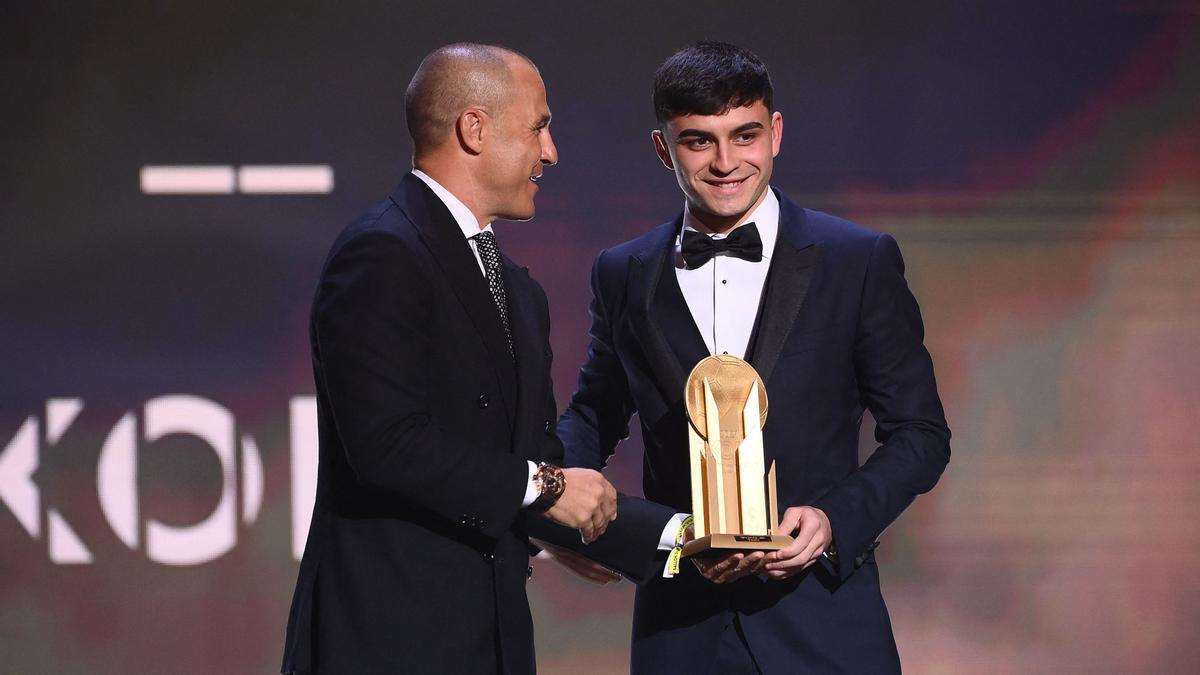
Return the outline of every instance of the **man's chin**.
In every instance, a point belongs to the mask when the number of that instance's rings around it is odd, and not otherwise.
[[[738,218],[748,213],[755,205],[762,193],[755,193],[750,190],[745,193],[723,198],[719,198],[710,194],[704,201],[702,208],[708,213],[719,218]]]
[[[752,204],[730,204],[726,202],[718,202],[708,201],[700,208],[704,213],[721,219],[736,218],[746,214]]]
[[[519,210],[515,210],[508,215],[501,215],[496,218],[499,220],[514,222],[523,222],[531,220],[535,216],[535,211],[531,206],[531,208]]]

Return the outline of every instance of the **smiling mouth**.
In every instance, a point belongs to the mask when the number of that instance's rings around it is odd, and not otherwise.
[[[716,181],[708,180],[703,181],[715,191],[719,193],[726,192],[735,192],[742,187],[749,177],[734,180]]]

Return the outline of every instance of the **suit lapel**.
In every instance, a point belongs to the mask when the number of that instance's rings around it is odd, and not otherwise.
[[[675,268],[673,240],[667,247],[667,253],[663,258],[654,294],[650,303],[652,320],[660,327],[682,373],[689,373],[699,361],[711,355],[680,288]],[[684,384],[681,380],[679,390],[681,397]]]
[[[477,261],[456,222],[441,200],[416,176],[407,174],[391,198],[414,225],[431,253],[436,264],[440,267],[480,338],[504,399],[506,412],[515,409],[516,401],[515,383],[511,375],[512,363],[499,313]],[[508,421],[511,429],[514,422],[510,413]]]
[[[766,283],[766,295],[760,308],[750,361],[769,388],[769,379],[787,338],[796,324],[799,313],[821,260],[822,246],[808,238],[804,211],[780,194],[780,206],[779,231]]]
[[[539,372],[537,365],[545,363],[544,346],[539,338],[536,313],[537,307],[534,298],[533,283],[529,276],[527,268],[517,266],[505,257],[505,273],[509,298],[509,319],[512,332],[516,359],[517,403],[515,424],[513,430],[514,447],[522,447],[518,441],[531,432],[530,425],[536,421],[535,408],[539,391],[539,376],[545,377],[545,372]]]
[[[708,354],[673,275],[672,258],[674,238],[681,224],[681,216],[673,222],[659,226],[645,246],[631,258],[628,283],[631,333],[640,343],[659,390],[657,400],[639,400],[639,413],[650,425],[683,399],[686,374],[683,366],[692,365]]]

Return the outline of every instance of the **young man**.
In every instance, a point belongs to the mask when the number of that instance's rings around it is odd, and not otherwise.
[[[540,285],[498,251],[490,225],[493,220],[527,220],[533,216],[536,183],[544,168],[557,162],[544,86],[535,65],[515,51],[489,46],[456,43],[427,55],[408,87],[405,108],[414,145],[414,169],[390,196],[342,232],[331,249],[316,292],[310,327],[320,426],[320,459],[316,503],[288,624],[283,671],[302,673],[534,673],[532,626],[525,590],[528,566],[526,525],[559,522],[577,540],[597,538],[615,516],[615,491],[596,470],[559,468],[563,449],[551,431],[556,408],[551,385],[546,297]]]
[[[764,431],[766,463],[777,462],[781,529],[796,536],[795,544],[773,554],[734,555],[685,567],[675,579],[654,574],[637,589],[632,646],[632,672],[756,673],[899,672],[900,665],[872,554],[879,536],[919,494],[932,489],[949,459],[949,437],[916,302],[905,283],[900,252],[893,238],[820,212],[802,209],[768,184],[783,137],[783,116],[772,109],[772,86],[765,66],[753,53],[732,45],[702,41],[671,56],[655,74],[654,103],[659,126],[651,135],[658,157],[675,174],[686,201],[682,214],[642,236],[602,252],[594,264],[591,342],[575,393],[558,426],[569,465],[600,469],[638,412],[644,443],[645,498],[685,513],[691,510],[684,382],[695,363],[712,354],[730,354],[749,360],[766,383],[770,412]],[[876,418],[879,446],[861,467],[856,446],[864,407]],[[649,540],[673,529],[661,516],[640,525]],[[636,522],[622,522],[624,532],[638,529]]]

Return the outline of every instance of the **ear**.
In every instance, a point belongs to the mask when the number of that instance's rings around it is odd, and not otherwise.
[[[777,111],[773,113],[771,121],[772,145],[772,157],[777,157],[780,151],[783,132],[783,119],[781,113]]]
[[[480,154],[489,132],[490,119],[484,109],[475,107],[466,109],[461,113],[456,121],[456,132],[464,149],[471,154]]]
[[[651,131],[652,140],[656,153],[663,164],[666,168],[673,171],[675,167],[661,130],[655,130]]]

